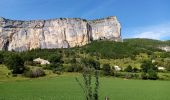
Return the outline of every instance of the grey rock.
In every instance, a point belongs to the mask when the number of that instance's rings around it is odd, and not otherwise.
[[[89,43],[94,40],[101,40],[105,39],[106,40],[117,41],[121,41],[121,27],[116,17],[110,17],[101,19],[93,20],[87,20],[76,18],[62,18],[46,20],[35,20],[29,21],[11,20],[0,17],[0,50],[4,50],[13,51],[11,50],[18,51],[24,51],[38,48],[42,48],[42,49],[46,48],[50,49],[55,48],[68,48],[78,46],[82,46]]]

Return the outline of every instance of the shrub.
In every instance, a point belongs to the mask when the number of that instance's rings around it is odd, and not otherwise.
[[[158,70],[156,66],[155,68],[155,65],[151,62],[153,61],[144,61],[143,63],[142,61],[141,70],[146,73],[148,72],[148,70],[152,69],[156,71],[157,70]]]
[[[147,73],[143,72],[141,74],[141,78],[145,80],[148,79]]]
[[[24,73],[24,76],[31,78],[35,78],[45,76],[45,73],[43,69],[39,68],[37,68],[29,70]]]
[[[81,61],[84,66],[89,66],[87,67],[93,68],[97,70],[100,70],[100,63],[97,61],[93,59],[82,58]]]
[[[35,62],[31,61],[26,61],[25,60],[24,65],[28,65],[35,66],[37,64]]]
[[[7,57],[6,56],[5,63],[10,70],[12,70],[12,73],[15,74],[22,74],[24,71],[25,70],[24,63],[23,59],[18,55],[17,54],[13,54],[11,55]]]
[[[2,54],[0,52],[0,64],[2,64],[4,60],[4,58]]]
[[[140,70],[138,68],[134,67],[133,70],[133,72],[138,72]]]
[[[71,65],[66,67],[66,71],[69,72],[81,72],[83,68],[81,68],[83,67],[78,64],[73,64]]]
[[[52,55],[49,57],[50,61],[51,64],[48,66],[52,67],[50,68],[54,70],[54,73],[57,69],[59,71],[60,69],[60,72],[62,68],[63,70],[63,64],[62,66],[63,62],[62,57],[61,55]]]
[[[62,67],[64,66],[59,66],[53,69],[53,73],[57,74],[61,74],[62,73],[64,68]]]
[[[104,64],[102,70],[103,70],[103,74],[106,76],[110,75],[111,73],[111,68],[109,64]]]
[[[144,79],[149,79],[154,80],[158,79],[157,71],[158,71],[157,67],[150,61],[144,61],[141,66],[142,71],[141,78]]]
[[[126,67],[124,71],[128,72],[132,72],[133,71],[132,66],[128,65],[130,66]]]
[[[52,62],[52,64],[61,63],[62,61],[62,56],[59,54],[55,54],[57,55],[54,54],[50,56],[48,57],[50,58],[48,58],[51,64]]]
[[[138,79],[139,77],[139,75],[134,73],[126,73],[125,76],[126,79]]]
[[[152,69],[151,68],[148,72],[148,79],[154,80],[158,79],[158,76],[156,71]]]
[[[115,72],[115,75],[113,76],[117,77],[124,78],[125,76],[126,75],[120,72]]]

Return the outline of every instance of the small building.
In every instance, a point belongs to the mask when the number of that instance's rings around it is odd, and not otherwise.
[[[122,69],[118,66],[114,66],[114,68],[116,71],[120,71]]]
[[[158,70],[162,70],[163,71],[167,69],[164,67],[158,67]]]
[[[47,60],[41,59],[42,58],[37,58],[33,60],[33,61],[42,65],[49,64],[51,63]]]

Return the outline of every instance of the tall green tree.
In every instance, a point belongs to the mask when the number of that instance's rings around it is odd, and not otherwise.
[[[50,65],[50,69],[52,69],[54,73],[56,73],[60,74],[63,70],[63,64],[62,55],[60,54],[54,54],[49,56]]]
[[[142,75],[142,79],[149,79],[154,80],[158,79],[158,75],[157,72],[158,70],[154,63],[151,62],[153,61],[147,60],[149,61],[144,61],[141,66],[142,73],[141,77]]]
[[[17,54],[13,54],[9,56],[5,59],[5,63],[10,70],[12,70],[12,73],[15,74],[22,74],[24,71],[25,70],[24,63],[23,59],[18,55]]]

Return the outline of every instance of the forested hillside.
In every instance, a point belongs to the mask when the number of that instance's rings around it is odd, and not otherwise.
[[[113,66],[120,66],[122,71],[128,71],[128,73],[130,68],[131,72],[134,67],[136,72],[138,70],[140,71],[142,65],[144,61],[152,61],[154,60],[156,66],[161,66],[165,67],[167,71],[170,71],[170,53],[160,49],[159,47],[170,46],[170,41],[163,41],[148,39],[126,39],[122,41],[124,42],[103,41],[105,40],[99,41],[94,41],[89,44],[85,45],[86,46],[72,48],[64,49],[37,49],[29,51],[20,52],[8,51],[0,51],[0,63],[5,65],[8,66],[17,65],[14,67],[7,67],[11,70],[15,68],[16,73],[24,73],[26,69],[27,70],[33,69],[31,68],[33,67],[28,68],[23,66],[38,66],[43,68],[44,69],[53,70],[53,71],[58,73],[58,71],[77,72],[81,72],[82,70],[82,63],[84,62],[88,62],[94,64],[99,64],[100,69],[105,70],[101,68],[106,67],[111,69],[108,69],[112,71]],[[34,59],[39,58],[39,57],[43,59],[47,60],[52,63],[49,65],[38,65],[33,62]],[[17,69],[18,65],[19,66],[21,67]],[[109,75],[110,74],[112,73],[109,71]],[[15,62],[20,62],[16,64]]]

